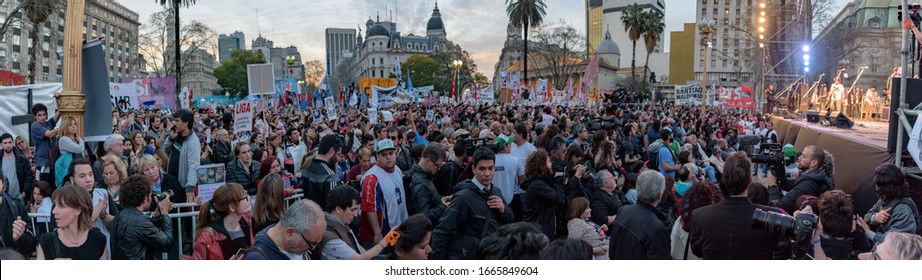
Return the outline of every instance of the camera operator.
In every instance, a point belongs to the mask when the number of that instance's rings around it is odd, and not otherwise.
[[[152,213],[152,218],[148,218],[142,211],[149,209],[155,198],[152,194],[150,182],[141,175],[135,175],[128,178],[121,188],[120,201],[125,208],[116,216],[110,227],[112,231],[111,236],[112,260],[153,260],[156,254],[170,250],[173,239],[172,220],[166,215],[174,208],[169,199],[169,194],[165,195],[156,202],[158,209]]]
[[[768,174],[767,182],[772,200],[775,204],[789,213],[793,213],[796,207],[795,202],[802,195],[806,195],[819,196],[826,191],[832,189],[832,182],[828,178],[825,168],[834,168],[834,166],[826,166],[826,152],[812,145],[804,148],[803,153],[797,158],[798,167],[802,173],[797,179],[793,181],[787,189],[787,193],[782,194],[782,188],[778,184],[774,174]]]
[[[761,136],[762,140],[760,144],[773,144],[778,143],[778,136],[777,132],[773,128],[773,123],[769,121],[759,123],[764,127],[760,129],[761,134],[758,134]],[[757,164],[754,174],[760,172],[761,172],[763,177],[766,177],[768,172],[768,164]],[[769,150],[767,149],[762,149],[759,151],[763,154],[768,154]]]
[[[726,201],[696,209],[692,218],[692,227],[689,239],[691,243],[692,253],[705,259],[725,259],[766,260],[773,259],[774,252],[779,243],[779,238],[775,236],[753,228],[751,224],[753,213],[756,209],[774,212],[782,212],[778,208],[756,205],[751,202],[748,197],[748,186],[751,181],[751,163],[744,152],[736,152],[728,156],[720,186],[726,197]]]

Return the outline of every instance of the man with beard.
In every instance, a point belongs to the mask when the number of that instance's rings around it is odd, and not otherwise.
[[[337,166],[338,154],[341,153],[343,145],[342,141],[336,134],[330,134],[321,138],[319,145],[318,154],[312,161],[309,167],[302,172],[302,188],[305,192],[305,197],[314,201],[321,205],[326,205],[327,194],[334,188],[339,181],[339,177],[337,173]]]
[[[439,143],[433,143],[423,150],[420,161],[413,165],[410,171],[409,198],[408,211],[410,215],[422,213],[433,223],[437,223],[450,200],[450,196],[441,196],[438,192],[432,180],[434,175],[439,171],[446,161],[447,155]]]
[[[13,198],[21,201],[33,192],[34,175],[31,171],[32,167],[30,161],[19,151],[14,149],[13,144],[13,137],[10,133],[5,133],[0,136],[0,144],[2,144],[3,154],[0,163],[0,170],[2,170],[2,175],[8,180],[7,193]]]
[[[771,172],[767,179],[770,194],[776,205],[789,213],[793,213],[797,209],[796,200],[802,195],[810,195],[818,197],[826,191],[831,190],[834,186],[831,185],[823,168],[826,156],[825,151],[811,145],[804,148],[802,154],[798,157],[797,162],[802,175],[791,183],[787,193],[782,195],[781,188],[775,183],[776,179]]]
[[[147,131],[146,136],[154,138],[156,143],[157,147],[162,147],[163,140],[168,134],[163,128],[162,120],[158,114],[152,114],[148,119],[150,126],[149,130]]]

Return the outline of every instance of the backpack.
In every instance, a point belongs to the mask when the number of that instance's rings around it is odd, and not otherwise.
[[[647,150],[649,155],[647,163],[647,167],[652,170],[659,170],[660,163],[658,158],[660,148],[663,146],[662,140],[656,140],[647,147]]]

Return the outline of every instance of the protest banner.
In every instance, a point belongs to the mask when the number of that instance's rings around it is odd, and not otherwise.
[[[222,164],[212,164],[208,165],[201,165],[197,170],[197,195],[203,203],[211,200],[216,189],[225,184],[225,166]]]
[[[109,83],[110,91],[110,97],[112,105],[112,108],[116,108],[120,111],[125,112],[130,108],[135,109],[141,109],[137,94],[137,85],[134,83]]]
[[[249,100],[237,101],[235,105],[234,126],[234,134],[238,136],[234,139],[241,140],[247,140],[249,139],[252,128],[254,114],[253,109],[255,110],[253,101]]]

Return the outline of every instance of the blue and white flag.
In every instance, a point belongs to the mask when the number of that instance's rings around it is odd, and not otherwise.
[[[407,87],[408,91],[412,92],[414,97],[414,102],[418,102],[419,100],[419,94],[417,90],[415,88],[414,90],[413,84],[411,78],[411,74],[408,70],[407,85]]]
[[[398,56],[399,57],[395,57],[396,62],[395,71],[396,75],[397,85],[399,88],[402,84],[402,74],[400,62],[400,57]]]

